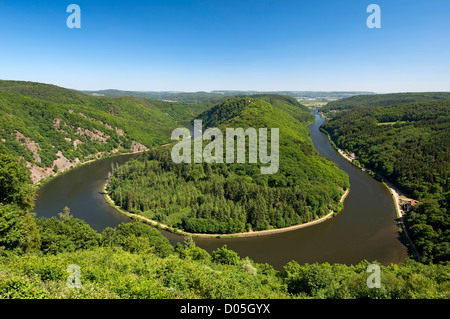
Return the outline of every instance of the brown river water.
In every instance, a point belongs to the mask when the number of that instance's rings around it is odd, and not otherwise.
[[[400,236],[396,222],[396,215],[392,197],[384,185],[352,165],[333,149],[327,137],[318,129],[324,121],[314,109],[316,121],[310,128],[310,136],[317,151],[334,162],[350,176],[350,192],[344,202],[344,209],[335,217],[313,226],[287,232],[255,237],[233,238],[195,238],[196,244],[210,252],[226,244],[228,248],[236,251],[241,257],[248,256],[256,262],[268,263],[280,270],[288,261],[295,260],[302,264],[319,262],[355,264],[363,260],[372,261],[376,260],[383,264],[400,263],[408,256],[408,251]],[[84,220],[96,230],[101,231],[107,227],[114,227],[123,222],[133,222],[130,218],[121,214],[107,204],[101,193],[101,188],[112,165],[116,163],[121,164],[137,155],[124,155],[111,158],[103,159],[83,165],[53,179],[39,188],[34,210],[38,218],[56,216],[65,206],[69,207],[73,216]],[[160,231],[173,244],[183,240],[183,237],[164,231]]]

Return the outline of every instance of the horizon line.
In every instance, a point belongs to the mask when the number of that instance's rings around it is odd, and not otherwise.
[[[219,94],[219,92],[253,92],[257,93],[302,92],[316,92],[339,93],[365,93],[380,94],[403,93],[433,93],[450,92],[450,90],[446,91],[442,90],[412,90],[390,91],[389,92],[385,91],[357,90],[331,90],[321,89],[297,90],[299,89],[291,90],[287,89],[279,90],[266,90],[244,89],[224,89],[202,90],[179,90],[175,89],[167,90],[150,90],[128,89],[114,88],[90,89],[81,89],[66,87],[58,84],[28,80],[22,80],[0,79],[0,80],[5,81],[30,82],[57,86],[63,88],[76,91],[83,92],[91,92],[112,90],[121,91],[135,92],[146,93],[215,93]]]

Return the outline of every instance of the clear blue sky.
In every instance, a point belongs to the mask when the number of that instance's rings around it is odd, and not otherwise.
[[[184,1],[178,0],[138,1],[52,0],[0,0],[0,79],[37,81],[77,89],[171,90],[188,91],[231,89],[249,90],[363,90],[378,92],[432,91],[450,91],[450,0],[411,1],[401,0],[323,0],[309,1],[261,0],[257,1],[235,0]],[[67,7],[72,2],[81,7],[81,29],[70,29],[66,27]],[[366,8],[373,2],[381,7],[381,29],[368,29]]]

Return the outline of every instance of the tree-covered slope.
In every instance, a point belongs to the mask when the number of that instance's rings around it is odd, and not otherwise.
[[[142,150],[157,145],[169,142],[171,130],[179,126],[176,121],[185,121],[204,110],[206,106],[199,104],[192,105],[149,100],[132,97],[106,98],[89,96],[79,92],[41,83],[12,81],[0,81],[0,138],[2,143],[16,154],[24,157],[34,171],[33,179],[36,181],[41,176],[47,176],[52,172],[95,155],[113,152],[120,150]]]
[[[202,120],[205,127],[215,127],[241,114],[244,109],[255,105],[250,105],[256,99],[261,99],[271,104],[275,109],[279,109],[289,114],[297,120],[301,122],[310,123],[314,120],[314,116],[309,112],[308,108],[301,104],[294,98],[286,95],[266,94],[257,94],[249,96],[235,96],[234,98],[228,99],[220,103],[218,103],[198,116],[198,118]]]
[[[365,106],[386,106],[396,104],[411,103],[432,101],[441,100],[450,100],[450,92],[425,92],[421,93],[394,93],[386,94],[364,95],[358,95],[330,102],[321,108],[320,111],[323,112],[335,111],[351,109],[356,107]]]
[[[450,155],[450,101],[434,101],[432,102],[416,103],[371,107],[359,107],[345,112],[341,112],[331,119],[324,123],[323,128],[339,148],[355,153],[357,161],[364,166],[375,171],[402,189],[412,197],[419,200],[419,204],[406,214],[405,219],[415,243],[420,248],[424,261],[448,261],[450,257],[450,214],[449,197]]]
[[[177,164],[173,162],[167,149],[151,151],[140,159],[129,162],[115,169],[111,177],[108,190],[110,195],[116,204],[127,210],[138,213],[167,225],[195,233],[233,233],[251,230],[261,230],[285,227],[310,221],[328,214],[331,210],[340,211],[339,201],[345,190],[349,187],[348,176],[337,168],[335,164],[321,156],[315,151],[309,136],[308,125],[312,123],[313,117],[307,109],[292,98],[271,96],[255,98],[251,96],[243,98],[234,98],[223,101],[198,116],[203,122],[204,128],[217,126],[225,134],[226,128],[268,128],[268,136],[270,141],[270,128],[279,128],[279,166],[276,174],[261,174],[260,167],[267,164],[248,162],[248,142],[246,146],[246,163],[227,163],[223,152],[224,163]]]
[[[114,113],[123,112],[122,117],[140,115],[140,110],[141,106],[148,108],[150,113],[155,119],[160,119],[163,123],[167,120],[178,121],[188,121],[194,116],[202,112],[210,106],[208,103],[202,103],[196,100],[191,103],[174,103],[149,99],[153,96],[144,94],[140,95],[132,91],[118,91],[122,93],[116,95],[96,96],[89,95],[81,92],[43,83],[19,81],[10,81],[0,80],[0,91],[15,93],[49,102],[61,104],[71,104],[82,105],[91,108]],[[136,104],[135,108],[121,106],[125,103],[130,104]]]
[[[22,81],[0,80],[0,91],[18,94],[51,102],[69,104],[82,104],[87,102],[90,98],[89,96],[81,92],[64,88],[54,85],[28,81]]]

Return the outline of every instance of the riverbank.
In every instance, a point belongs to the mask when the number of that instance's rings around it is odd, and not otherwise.
[[[409,201],[414,201],[414,199],[408,198],[401,190],[396,187],[391,183],[387,181],[383,177],[382,183],[387,189],[391,195],[393,200],[396,213],[399,231],[404,237],[412,248],[411,252],[419,262],[421,258],[420,254],[414,244],[407,231],[403,217],[405,212],[402,209],[402,203]],[[358,163],[355,163],[353,158],[344,152],[343,150],[336,147],[337,150],[340,155],[351,163],[356,167],[360,168],[361,170],[371,172],[374,176],[376,173],[370,170],[363,167]],[[328,134],[327,135],[331,142],[331,140]]]
[[[400,190],[390,183],[386,181],[383,181],[383,183],[387,188],[390,192],[393,198],[397,214],[398,221],[399,227],[401,230],[401,232],[405,237],[408,241],[412,248],[416,258],[420,262],[421,258],[420,254],[414,244],[408,233],[403,217],[404,216],[404,212],[401,208],[402,197],[406,198],[405,194],[403,194]]]
[[[418,251],[409,235],[405,225],[403,217],[404,213],[402,209],[402,202],[405,202],[409,200],[414,201],[414,200],[409,198],[400,190],[391,183],[387,181],[383,178],[381,178],[381,182],[387,189],[391,195],[396,213],[398,228],[399,233],[403,236],[405,240],[409,245],[411,247],[410,252],[419,262],[421,257]],[[347,154],[334,143],[327,131],[320,129],[326,135],[332,146],[344,159],[348,161],[354,166],[369,174],[370,176],[374,177],[378,174],[373,171],[364,167],[357,161],[355,155],[351,156]],[[320,114],[322,118],[326,117],[322,114]]]
[[[383,183],[393,197],[394,204],[396,212],[397,218],[401,218],[403,216],[401,206],[401,202],[400,197],[403,196],[406,200],[406,196],[398,189],[391,183],[383,179],[382,183]],[[321,130],[327,137],[333,147],[343,158],[349,162],[354,166],[360,169],[365,172],[368,172],[373,177],[376,173],[360,165],[360,163],[356,161],[356,157],[350,155],[345,153],[342,149],[338,148],[331,138],[329,134],[325,130]],[[321,117],[325,118],[322,114]]]
[[[59,176],[83,165],[91,163],[102,159],[109,158],[117,156],[136,154],[145,152],[146,151],[132,151],[128,152],[124,149],[114,153],[103,154],[99,157],[93,154],[94,158],[83,161],[71,163],[65,167],[50,175],[37,181],[32,185],[37,189],[38,189],[48,182]]]
[[[318,224],[335,216],[338,212],[332,211],[328,214],[318,219],[305,223],[282,228],[265,230],[226,234],[214,234],[196,233],[192,233],[177,229],[161,223],[140,215],[131,213],[116,205],[107,192],[107,183],[105,183],[102,188],[102,193],[106,201],[115,209],[119,212],[135,220],[140,220],[149,224],[157,228],[165,230],[178,235],[188,235],[193,237],[214,238],[233,238],[252,237],[268,235],[292,231]],[[350,188],[348,188],[341,197],[339,204],[343,203],[345,199],[349,194]]]

